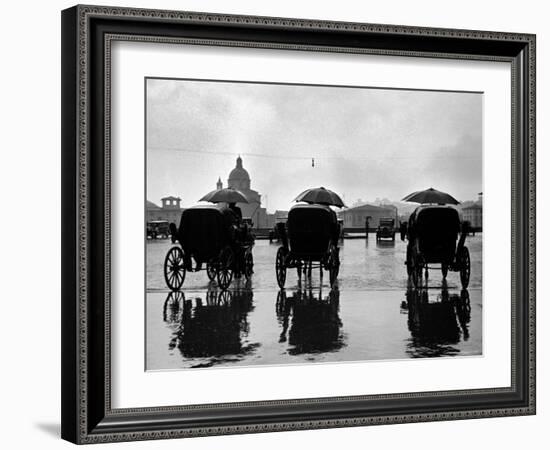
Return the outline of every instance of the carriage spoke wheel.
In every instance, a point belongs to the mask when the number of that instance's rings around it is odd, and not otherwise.
[[[249,251],[245,253],[244,270],[244,274],[247,280],[250,280],[253,273],[253,265],[254,265],[253,261],[253,257],[252,253]]]
[[[179,247],[172,247],[166,255],[164,265],[164,276],[167,286],[172,290],[178,290],[182,286],[185,279],[186,271],[184,265],[184,255],[183,250]]]
[[[285,263],[286,255],[286,251],[284,247],[280,247],[277,252],[276,259],[276,276],[279,288],[283,289],[285,284],[286,279],[286,275],[287,269]]]
[[[467,247],[462,247],[459,256],[460,278],[461,284],[463,289],[466,289],[468,286],[470,278],[470,258],[469,251]]]
[[[217,274],[217,279],[219,287],[224,290],[228,288],[232,280],[233,276],[233,263],[234,257],[232,249],[230,247],[226,247],[222,252],[220,256]]]
[[[208,262],[206,267],[207,275],[210,281],[214,281],[216,278],[218,269],[217,268],[217,263],[215,259],[213,259]]]

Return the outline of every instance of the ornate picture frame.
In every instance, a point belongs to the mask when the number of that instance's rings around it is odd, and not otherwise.
[[[76,6],[62,12],[62,437],[76,444],[247,433],[535,414],[535,35],[525,34],[263,17],[222,15],[188,12],[88,6]],[[246,47],[360,54],[507,62],[511,64],[512,236],[511,386],[482,389],[312,398],[123,409],[113,409],[111,401],[111,357],[110,184],[112,180],[110,152],[111,46],[114,41],[126,41]]]

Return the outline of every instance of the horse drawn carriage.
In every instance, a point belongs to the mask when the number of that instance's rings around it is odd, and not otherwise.
[[[421,285],[424,271],[426,281],[428,277],[428,269],[440,268],[444,279],[449,271],[459,272],[462,288],[466,289],[469,283],[470,275],[470,261],[469,250],[465,245],[465,241],[468,231],[468,223],[460,221],[459,214],[457,210],[449,206],[432,204],[419,206],[410,216],[407,233],[408,242],[406,257],[407,272],[411,279],[415,288]]]
[[[178,290],[184,283],[186,272],[196,272],[202,270],[206,270],[208,278],[212,281],[217,280],[220,289],[227,289],[235,275],[236,279],[244,275],[248,280],[253,272],[253,261],[252,250],[254,243],[254,238],[247,224],[237,220],[231,209],[223,204],[214,204],[194,206],[183,211],[178,229],[172,222],[170,226],[173,243],[180,243],[171,248],[167,253],[164,264],[164,276],[166,283],[171,290]],[[195,267],[191,260],[195,261]]]
[[[279,287],[283,289],[286,281],[287,269],[296,267],[299,279],[306,270],[310,273],[312,269],[319,268],[321,278],[324,270],[329,272],[330,285],[333,286],[338,276],[340,264],[338,243],[340,234],[339,226],[335,212],[329,206],[322,204],[297,204],[290,209],[287,222],[278,224],[278,232],[281,238],[282,246],[278,249],[276,259],[276,276]]]

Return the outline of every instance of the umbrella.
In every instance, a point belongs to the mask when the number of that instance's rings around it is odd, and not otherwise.
[[[306,190],[297,196],[294,200],[298,202],[301,201],[309,203],[315,203],[319,204],[332,205],[338,207],[344,207],[345,205],[339,195],[334,192],[323,187],[317,188],[311,188]]]
[[[224,202],[231,203],[249,203],[246,197],[241,191],[231,188],[224,188],[211,191],[202,197],[199,201],[207,201],[213,203],[220,203]]]
[[[460,203],[460,202],[450,195],[444,192],[439,191],[432,188],[421,191],[417,191],[410,194],[403,198],[402,201],[412,202],[424,204],[428,203],[443,204],[451,204],[456,205]]]

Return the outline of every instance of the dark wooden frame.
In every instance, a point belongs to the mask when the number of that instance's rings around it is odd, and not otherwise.
[[[535,414],[535,35],[366,24],[89,6],[76,6],[62,12],[62,437],[75,443],[85,443],[380,424]],[[510,387],[476,390],[289,400],[125,410],[112,409],[110,399],[110,127],[110,42],[117,40],[195,43],[199,45],[241,46],[286,49],[464,59],[507,61],[512,64],[512,287],[512,383]]]

